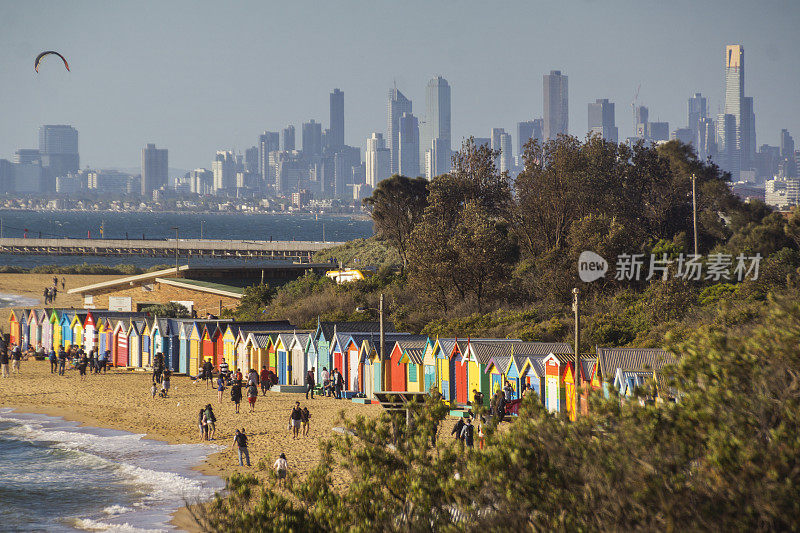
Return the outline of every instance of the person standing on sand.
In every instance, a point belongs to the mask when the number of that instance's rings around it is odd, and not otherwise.
[[[206,431],[207,440],[215,440],[215,426],[216,418],[212,408],[211,404],[207,404],[205,409]]]
[[[66,282],[65,277],[62,277],[61,281],[62,291],[65,290],[65,286]]]
[[[266,392],[268,388],[270,380],[269,373],[265,365],[262,368],[260,375],[260,381],[261,385],[262,395],[266,395]]]
[[[50,363],[51,367],[51,374],[56,373],[58,368],[58,361],[56,352],[53,346],[51,348],[48,355],[48,359]]]
[[[285,482],[287,474],[288,468],[288,463],[285,454],[281,453],[279,457],[274,464],[274,468],[276,469],[276,474],[278,478],[278,482],[279,486],[282,485],[285,487]]]
[[[306,379],[306,391],[305,396],[308,401],[310,392],[312,400],[314,398],[315,376],[315,368],[313,367],[307,372]]]
[[[293,433],[293,439],[296,439],[300,432],[302,421],[302,410],[300,407],[300,402],[298,401],[295,406],[292,410],[290,416],[290,425],[292,429]]]
[[[202,371],[202,379],[206,382],[207,386],[210,386],[210,382],[212,378],[213,366],[210,360],[206,360],[203,364]]]
[[[308,436],[309,431],[310,415],[309,409],[305,406],[302,411],[302,436]]]
[[[201,441],[207,440],[208,433],[207,432],[207,423],[206,419],[205,410],[201,409],[199,413],[198,424],[200,432],[200,437]],[[154,389],[156,386],[155,382],[153,382]]]
[[[255,412],[255,403],[257,399],[258,393],[258,389],[256,384],[251,381],[248,386],[247,391],[247,396],[250,407],[250,413]]]
[[[329,396],[328,392],[329,386],[329,375],[328,371],[326,367],[323,367],[322,376],[321,374],[322,384],[322,394],[325,396]]]
[[[152,382],[151,389],[151,395],[153,399],[155,399],[157,392],[157,386],[155,382]]]
[[[64,376],[65,366],[66,366],[67,354],[63,347],[64,346],[59,346],[58,359],[58,373],[60,376]]]
[[[45,287],[43,292],[44,304],[47,305],[50,303],[49,288]]]
[[[21,367],[21,363],[22,353],[20,348],[17,344],[12,351],[12,372],[20,375]]]
[[[167,368],[165,368],[162,373],[162,388],[163,396],[166,398],[169,392],[170,386],[171,371]]]
[[[101,354],[99,355],[98,360],[98,366],[97,373],[100,373],[101,369],[105,375],[107,366],[110,353],[110,350],[106,350]]]
[[[239,466],[244,466],[243,461],[243,455],[246,460],[247,466],[251,466],[248,448],[247,443],[247,438],[244,427],[240,432],[237,428],[234,438],[233,447],[237,449],[238,454]]]
[[[0,340],[0,369],[2,372],[2,378],[10,378],[9,367],[9,356],[6,345],[4,341]]]
[[[231,387],[231,400],[235,405],[235,413],[239,413],[241,398],[242,400],[242,385],[240,380],[236,380]]]
[[[86,354],[81,349],[82,354],[79,357],[78,368],[81,381],[85,380],[86,376],[86,371],[88,364],[88,358]]]
[[[223,403],[222,402],[223,393],[226,387],[225,386],[225,378],[221,373],[218,377],[217,384],[218,395],[219,403]]]

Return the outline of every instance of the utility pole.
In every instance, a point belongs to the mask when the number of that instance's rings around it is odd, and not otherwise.
[[[200,222],[200,240],[204,239],[203,238],[203,228],[204,222],[202,219]]]
[[[696,194],[696,177],[693,173],[691,177],[692,183],[692,190],[693,212],[693,222],[694,244],[694,254],[697,259],[698,253],[698,246],[697,223],[697,217]]]
[[[175,255],[175,260],[176,276],[178,275],[179,271],[179,229],[180,228],[176,227],[171,228],[176,231]]]
[[[380,295],[379,308],[379,321],[380,349],[381,365],[383,365],[384,357],[384,345],[385,341],[384,322],[384,295],[382,292]]]
[[[579,393],[581,384],[580,381],[580,372],[581,368],[580,359],[580,323],[579,319],[580,305],[580,293],[578,288],[573,288],[573,308],[575,316],[575,360],[574,383],[574,401],[575,417],[576,421],[579,414],[580,404],[580,397]]]

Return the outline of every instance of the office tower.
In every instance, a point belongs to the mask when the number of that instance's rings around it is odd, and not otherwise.
[[[236,155],[231,151],[222,150],[216,152],[215,159],[212,164],[213,180],[213,187],[215,195],[221,192],[230,191],[236,186]]]
[[[270,166],[270,153],[274,152],[279,150],[279,132],[274,132],[264,131],[259,137],[259,156],[258,171],[264,183],[268,185],[274,185],[275,181],[274,166]]]
[[[646,137],[653,141],[667,141],[669,138],[669,122],[648,122],[646,130]]]
[[[209,195],[213,193],[213,179],[214,175],[212,171],[203,168],[199,168],[189,172],[190,188],[190,192],[201,195]]]
[[[756,156],[756,161],[755,166],[757,171],[757,175],[760,179],[765,180],[769,179],[776,175],[777,175],[778,164],[780,160],[780,148],[776,146],[765,145],[761,145]]]
[[[425,153],[425,177],[432,179],[437,176],[450,172],[450,165],[451,151],[448,142],[440,138],[431,139],[430,148]]]
[[[543,82],[544,140],[555,140],[558,134],[568,134],[568,76],[562,75],[560,71],[553,70],[548,74],[544,75]]]
[[[688,128],[692,131],[695,138],[693,142],[696,146],[697,140],[699,137],[699,120],[707,117],[707,99],[700,93],[695,93],[695,95],[688,99]]]
[[[141,196],[151,197],[154,190],[156,190],[166,186],[168,182],[168,149],[157,149],[155,144],[147,144],[142,151]]]
[[[14,164],[34,164],[41,165],[41,152],[37,149],[19,149],[15,151],[14,160]],[[783,130],[784,132],[787,130]]]
[[[316,122],[313,119],[309,122],[302,124],[302,150],[306,156],[317,156],[322,154],[322,131],[321,124]]]
[[[634,120],[635,136],[641,138],[645,138],[647,134],[647,125],[649,118],[649,109],[645,106],[641,105],[634,108]]]
[[[367,140],[367,145],[365,154],[366,172],[366,183],[373,188],[377,187],[378,183],[391,175],[390,158],[390,152],[386,145],[382,134],[374,132]]]
[[[15,187],[14,170],[15,164],[8,160],[4,159],[0,159],[0,194],[15,193]]]
[[[420,176],[419,152],[420,154],[419,139],[419,127],[418,120],[411,112],[405,112],[400,118],[398,132],[398,156],[399,164],[397,173],[401,175],[414,178]]]
[[[405,97],[396,87],[389,91],[389,96],[387,108],[387,146],[390,151],[391,157],[391,174],[399,174],[399,122],[404,113],[412,114],[412,102]]]
[[[282,147],[283,151],[291,151],[295,150],[295,128],[292,124],[283,129],[282,134]]]
[[[606,99],[598,99],[593,103],[588,103],[588,132],[592,135],[598,134],[604,139],[614,143],[618,143],[618,129],[615,125],[615,104]]]
[[[754,168],[755,163],[756,143],[755,116],[753,106],[753,97],[744,97],[742,103],[742,113],[740,133],[740,162],[742,170],[748,170]]]
[[[733,139],[725,139],[727,167],[722,167],[731,172],[733,179],[738,179],[740,170],[752,168],[755,155],[755,120],[752,98],[745,97],[744,85],[745,71],[744,51],[742,45],[727,45],[725,51],[725,91],[724,114],[733,116],[735,127]],[[727,134],[729,128],[718,126],[718,132],[724,129]],[[723,143],[718,141],[721,150]]]
[[[245,150],[244,159],[244,171],[255,174],[259,174],[259,149],[256,145]]]
[[[39,128],[39,151],[41,155],[41,165],[43,169],[43,177],[42,192],[50,192],[55,190],[55,181],[56,177],[78,172],[80,166],[78,150],[78,131],[70,125],[44,125]]]
[[[513,170],[513,157],[511,143],[511,136],[507,134],[503,128],[492,128],[490,134],[490,146],[493,151],[499,152],[495,159],[495,166],[500,172]]]
[[[330,148],[337,150],[342,147],[345,143],[344,104],[344,94],[340,89],[336,88],[330,95],[330,132],[327,144]]]
[[[710,118],[706,117],[698,120],[697,152],[699,160],[704,162],[710,158],[715,160],[717,156],[716,131],[714,121]]]
[[[536,119],[529,121],[519,122],[517,126],[518,148],[517,153],[520,157],[524,152],[524,146],[532,139],[536,139],[541,143],[543,139],[543,119]]]
[[[340,198],[352,198],[353,172],[353,167],[360,166],[361,160],[360,147],[343,146],[341,149],[333,154],[334,185],[333,196]]]
[[[797,174],[797,168],[795,155],[795,144],[793,138],[786,129],[782,129],[780,136],[780,151],[779,174],[785,177],[795,177]]]
[[[795,146],[793,138],[790,134],[787,129],[782,129],[780,136],[780,156],[785,158],[786,157],[791,157],[795,150]]]
[[[452,147],[451,138],[451,89],[447,81],[441,75],[428,81],[426,92],[426,114],[420,146],[421,150],[431,149],[433,140],[438,140],[436,145],[437,157],[441,160],[447,160],[447,165],[435,167],[440,170],[439,174],[449,172],[450,151]]]
[[[732,114],[718,114],[717,127],[717,135],[718,165],[725,171],[729,171],[735,182],[739,175],[739,151],[737,145],[737,137],[736,117]]]
[[[679,128],[674,130],[670,136],[670,140],[677,140],[685,144],[694,144],[696,136],[693,131],[689,128]]]

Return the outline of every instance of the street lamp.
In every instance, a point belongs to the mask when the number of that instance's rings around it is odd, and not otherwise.
[[[179,270],[179,227],[172,227],[171,229],[175,230],[176,234],[175,255],[175,259],[176,275],[178,274]]]
[[[575,419],[577,420],[579,411],[580,403],[579,391],[580,387],[580,373],[581,369],[580,360],[580,324],[579,320],[580,300],[580,292],[578,288],[573,288],[573,308],[575,316],[575,359],[574,382],[574,399]]]
[[[384,345],[385,341],[384,322],[384,294],[380,293],[379,308],[377,309],[366,307],[357,307],[355,312],[363,312],[371,310],[379,312],[380,352],[381,361],[385,360],[384,359]]]

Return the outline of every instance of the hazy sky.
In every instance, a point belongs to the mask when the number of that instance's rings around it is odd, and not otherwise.
[[[393,82],[413,101],[415,115],[424,115],[424,87],[431,76],[442,75],[451,83],[453,141],[469,135],[488,137],[491,127],[502,127],[511,132],[516,153],[516,122],[542,116],[542,75],[556,68],[569,76],[570,133],[583,137],[587,129],[587,102],[609,97],[615,104],[621,139],[632,134],[632,98],[640,83],[639,102],[649,106],[651,120],[669,120],[671,130],[686,125],[687,100],[695,91],[707,95],[713,115],[723,103],[725,44],[738,43],[745,45],[746,94],[754,97],[758,144],[777,144],[780,128],[788,128],[800,143],[800,40],[800,1],[645,1],[385,1],[375,0],[211,2],[155,1],[68,1],[0,0],[0,158],[11,158],[16,148],[37,147],[39,124],[72,123],[80,132],[81,165],[139,167],[141,148],[149,141],[168,148],[171,168],[210,167],[216,149],[254,146],[259,133],[295,124],[300,145],[300,124],[313,118],[328,126],[328,94],[335,86],[344,90],[346,143],[362,147],[370,131],[386,132],[386,95]],[[36,75],[32,63],[38,51],[58,49],[70,60],[71,73],[51,56]]]

